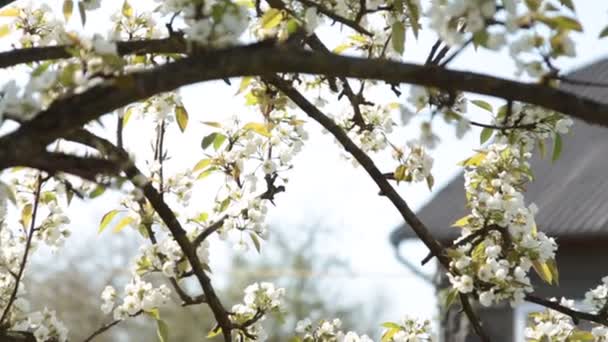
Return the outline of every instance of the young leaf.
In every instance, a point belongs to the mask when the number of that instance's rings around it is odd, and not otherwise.
[[[133,16],[133,9],[127,0],[125,0],[122,7],[122,13],[125,17],[129,18]]]
[[[33,209],[32,204],[28,203],[22,208],[21,215],[21,221],[22,225],[25,229],[29,227],[32,216],[32,211]]]
[[[561,4],[565,6],[571,10],[571,11],[575,12],[575,9],[574,4],[572,0],[559,0]]]
[[[247,76],[242,78],[239,88],[236,94],[239,94],[246,90],[251,83],[253,79],[253,77],[251,76]]]
[[[82,0],[80,0],[78,3],[78,8],[81,20],[81,23],[83,27],[85,26],[86,22],[86,10],[84,6],[84,4]]]
[[[554,139],[553,153],[552,157],[552,161],[554,161],[558,160],[561,154],[562,150],[562,142],[561,135],[559,134],[555,134]]]
[[[256,233],[251,232],[250,235],[252,242],[253,242],[256,249],[258,253],[261,253],[261,245],[258,237]]]
[[[267,128],[266,124],[260,123],[251,122],[246,124],[242,129],[254,131],[256,133],[266,137],[271,137],[271,135]]]
[[[20,12],[21,11],[17,8],[13,7],[8,7],[0,10],[0,17],[15,17],[19,16]]]
[[[468,215],[461,218],[454,222],[451,226],[454,227],[464,227],[469,224],[469,220],[471,217],[472,216]]]
[[[491,113],[493,113],[493,107],[488,102],[481,100],[473,100],[470,102],[478,107],[483,109]]]
[[[410,22],[415,38],[418,38],[418,35],[420,27],[419,18],[420,20],[420,12],[419,8],[414,1],[410,0],[405,0],[405,3],[408,10],[408,15]]]
[[[339,45],[332,50],[333,53],[338,54],[339,54],[352,47],[353,45],[350,43],[345,43]]]
[[[599,38],[603,38],[608,36],[608,26],[607,26],[603,29],[602,30],[599,35]]]
[[[213,146],[215,150],[218,150],[222,145],[227,138],[226,136],[220,133],[217,133],[213,142]]]
[[[64,0],[63,5],[63,12],[64,18],[66,22],[67,23],[71,17],[73,12],[73,0]]]
[[[9,25],[7,24],[3,25],[0,25],[0,38],[6,36],[11,33],[11,29]]]
[[[279,25],[283,19],[283,15],[281,10],[273,8],[271,8],[262,16],[261,23],[261,27],[264,29],[271,29]]]
[[[219,122],[203,121],[200,123],[202,123],[209,126],[219,128],[223,127],[222,126]]]
[[[184,132],[187,126],[189,117],[188,113],[184,106],[177,106],[175,109],[176,120],[181,131]]]
[[[169,328],[167,324],[164,320],[160,320],[155,321],[157,322],[157,335],[160,342],[168,342],[169,340]]]
[[[123,128],[127,124],[129,120],[132,115],[134,110],[133,107],[130,107],[124,112],[123,117]]]
[[[393,49],[400,55],[402,55],[404,51],[405,35],[405,28],[403,23],[399,21],[395,21],[392,26],[392,30],[391,41]]]
[[[134,218],[130,216],[126,216],[118,222],[118,223],[113,229],[113,233],[118,233],[121,231],[127,226],[132,223],[135,219]]]
[[[553,284],[553,274],[549,268],[548,264],[537,261],[533,261],[532,264],[536,272],[542,280],[549,284]]]
[[[210,165],[212,160],[207,158],[206,159],[202,159],[194,166],[193,171],[197,171],[201,170]]]
[[[112,220],[120,211],[115,209],[108,212],[102,217],[98,230],[98,234],[100,234],[109,224]]]
[[[14,193],[10,187],[3,182],[0,181],[0,192],[3,192],[6,197],[7,195],[7,197],[13,205],[16,205],[17,201]]]
[[[214,141],[216,137],[218,134],[219,133],[215,132],[204,137],[201,144],[202,148],[205,149],[211,145]]]
[[[483,144],[491,138],[494,132],[495,131],[491,128],[486,128],[483,128],[480,134],[480,144]]]

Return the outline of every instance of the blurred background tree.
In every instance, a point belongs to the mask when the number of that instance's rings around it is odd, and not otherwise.
[[[352,299],[352,292],[345,296],[345,285],[355,277],[347,263],[329,248],[328,236],[331,232],[317,225],[287,229],[273,228],[269,243],[264,244],[265,252],[264,257],[257,257],[254,250],[244,253],[226,253],[230,261],[228,270],[222,274],[216,269],[212,275],[230,280],[219,290],[226,303],[232,305],[242,301],[244,288],[255,281],[270,281],[286,289],[285,309],[292,314],[287,321],[266,320],[265,327],[270,342],[287,341],[293,334],[297,321],[306,317],[314,320],[340,318],[346,330],[357,330],[371,335],[379,330],[373,318],[383,306],[383,298],[379,295],[373,295],[379,299],[370,301],[370,293],[365,293],[365,303],[374,302],[374,306],[370,307]],[[138,244],[133,235],[111,236],[111,246],[97,247],[101,244],[94,238],[82,244],[73,254],[61,259],[67,262],[55,265],[51,273],[48,269],[48,263],[36,263],[27,282],[33,307],[47,306],[56,310],[59,316],[71,327],[70,341],[82,341],[98,328],[112,320],[109,315],[104,315],[99,308],[101,304],[100,294],[106,284],[110,283],[121,292],[128,277],[124,265],[129,264],[136,253]],[[214,321],[207,306],[179,307],[180,299],[174,293],[173,302],[160,309],[160,314],[170,327],[170,341],[205,341]],[[95,338],[97,342],[132,341],[152,341],[157,339],[154,320],[143,315],[127,321]],[[351,298],[347,303],[335,298]],[[160,275],[155,283],[162,281]],[[220,336],[210,340],[221,340]]]

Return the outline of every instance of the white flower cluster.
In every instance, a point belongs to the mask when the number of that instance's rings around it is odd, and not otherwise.
[[[20,331],[32,331],[37,342],[46,342],[51,340],[54,341],[63,342],[67,341],[68,334],[68,330],[64,324],[56,316],[56,312],[46,308],[42,311],[38,311],[28,314],[27,318],[19,322],[11,328],[11,330]]]
[[[397,181],[416,182],[427,180],[431,186],[433,182],[431,172],[431,170],[433,163],[433,158],[429,155],[421,144],[415,141],[411,141],[407,143],[408,153],[405,153],[404,150],[395,148],[394,150],[393,157],[400,163],[395,172],[395,178]]]
[[[234,2],[224,1],[201,1],[179,0],[171,0],[169,1],[161,1],[161,13],[181,13],[186,26],[183,30],[187,39],[202,46],[223,47],[236,44],[238,40],[248,27],[249,23],[249,14],[246,6]]]
[[[268,238],[268,228],[265,222],[267,211],[267,201],[255,198],[248,201],[248,205],[236,215],[229,215],[224,221],[222,227],[218,232],[221,239],[226,239],[231,231],[237,230],[241,232],[247,230],[264,239]],[[241,238],[236,248],[243,251],[248,249],[248,245]]]
[[[64,22],[55,17],[52,9],[48,4],[35,1],[23,3],[23,7],[17,7],[19,13],[12,25],[13,27],[22,32],[19,41],[22,47],[46,46],[54,44],[69,44],[70,40],[65,28]]]
[[[571,317],[556,311],[549,309],[543,312],[530,314],[533,324],[525,329],[525,336],[528,341],[542,341],[544,340],[554,342],[569,341],[569,338],[575,330],[575,326],[571,318]],[[561,305],[570,308],[574,308],[574,301],[563,298],[559,301]]]
[[[534,218],[538,209],[534,204],[526,205],[523,194],[525,184],[533,177],[529,167],[530,152],[537,142],[551,135],[566,132],[572,121],[561,115],[532,108],[514,106],[512,117],[505,121],[505,125],[526,125],[534,123],[528,130],[520,129],[507,130],[496,136],[494,143],[463,162],[465,168],[465,184],[468,206],[472,210],[471,214],[460,219],[453,225],[462,228],[463,233],[450,251],[451,261],[451,273],[449,278],[453,286],[461,293],[472,293],[479,285],[484,284],[484,291],[478,290],[477,294],[481,304],[488,306],[503,300],[510,300],[513,305],[523,300],[525,293],[533,290],[527,273],[533,265],[545,281],[554,283],[557,272],[554,260],[554,256],[557,246],[554,240],[538,230]]]
[[[249,322],[249,325],[244,327],[248,334],[245,334],[241,331],[235,331],[242,341],[254,341],[266,339],[266,334],[261,324],[267,314],[280,314],[282,309],[281,304],[284,298],[285,292],[284,288],[276,288],[273,283],[263,282],[249,285],[244,291],[244,303],[233,306],[231,310],[233,314],[230,317],[235,324],[244,324]],[[257,336],[252,340],[249,336]]]
[[[595,288],[590,290],[585,293],[585,302],[593,308],[597,312],[603,309],[606,310],[606,307],[608,299],[608,276],[602,277],[602,283]]]
[[[383,341],[385,340],[389,342],[429,342],[433,341],[431,333],[430,320],[422,320],[406,316],[400,323],[385,323],[383,326],[387,329],[383,334]]]
[[[309,318],[297,322],[295,332],[300,335],[300,337],[303,342],[335,342],[333,341],[342,342],[374,342],[366,335],[359,336],[356,332],[344,332],[340,329],[342,324],[341,319],[325,320],[321,320],[314,325]]]
[[[393,131],[393,127],[396,125],[392,118],[393,111],[399,107],[393,104],[384,106],[377,105],[375,106],[366,106],[360,107],[361,115],[358,122],[353,116],[350,109],[341,116],[336,118],[336,123],[346,131],[350,139],[354,142],[366,153],[383,151],[388,145],[387,135]]]
[[[351,331],[345,332],[340,329],[342,323],[339,319],[327,320],[322,320],[314,324],[308,318],[298,322],[295,331],[298,335],[300,341],[307,342],[374,342],[371,338],[366,335],[360,335]],[[428,342],[433,341],[430,331],[430,321],[426,320],[420,320],[408,317],[405,317],[401,322],[397,323],[389,322],[383,324],[384,329],[382,341],[393,342]]]
[[[191,270],[190,264],[185,258],[182,250],[173,238],[166,238],[156,244],[140,247],[140,254],[136,257],[135,266],[135,273],[141,276],[151,272],[161,271],[165,276],[178,278],[183,274]],[[209,260],[209,242],[205,240],[197,247],[196,253],[201,263],[208,264]],[[188,236],[194,237],[200,234],[200,230],[196,229],[188,233]]]
[[[431,6],[427,14],[431,21],[430,26],[439,34],[443,41],[450,45],[461,44],[465,40],[465,32],[476,33],[485,29],[487,20],[493,18],[497,11],[496,0],[455,0],[446,2],[434,1]],[[504,2],[518,2],[514,0]]]
[[[113,311],[113,316],[115,320],[122,320],[130,316],[134,316],[142,312],[150,312],[164,304],[169,300],[170,289],[164,284],[157,288],[154,288],[151,283],[142,280],[139,276],[135,276],[131,280],[124,288],[124,297],[120,305],[116,305],[117,294],[115,289],[111,286],[107,286],[103,291],[101,297],[102,300],[101,311],[107,314]]]
[[[64,242],[72,233],[65,226],[70,223],[68,216],[64,213],[62,208],[54,201],[48,203],[47,207],[50,212],[48,216],[43,220],[39,226],[35,236],[38,239],[42,241],[49,246],[56,248],[62,246]]]

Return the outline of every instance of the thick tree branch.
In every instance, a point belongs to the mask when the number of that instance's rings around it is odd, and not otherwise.
[[[186,232],[171,209],[163,199],[161,194],[155,189],[151,182],[147,181],[143,186],[135,184],[142,187],[144,195],[163,221],[182,250],[202,288],[205,294],[204,299],[211,309],[224,335],[225,341],[229,342],[231,339],[231,329],[233,328],[227,312],[223,306],[212,285],[211,280],[207,275],[196,253],[196,248],[187,237]],[[110,142],[94,135],[84,130],[80,130],[69,135],[71,139],[91,146],[96,146],[100,151],[109,155],[111,159],[121,161],[125,172],[129,179],[133,180],[144,175],[136,167],[133,163],[128,161],[128,155],[126,151],[120,149]],[[204,297],[201,297],[187,304],[193,304]]]
[[[16,49],[0,52],[0,68],[5,68],[21,64],[51,60],[69,58],[73,56],[68,52],[69,45],[61,45],[57,46],[37,47]],[[144,54],[153,53],[157,54],[170,53],[187,53],[187,47],[184,39],[179,36],[171,36],[173,37],[161,39],[139,40],[117,42],[117,50],[119,55]]]
[[[566,92],[540,85],[511,81],[474,73],[448,70],[431,66],[424,66],[381,60],[340,56],[326,53],[305,51],[262,44],[231,48],[223,50],[206,52],[149,70],[138,72],[98,85],[78,95],[58,100],[34,119],[24,124],[16,131],[0,139],[0,159],[8,159],[12,156],[38,148],[104,114],[138,100],[196,82],[248,75],[267,75],[277,72],[299,72],[331,76],[379,79],[394,84],[405,82],[441,88],[451,91],[460,90],[495,96],[542,106],[580,118],[588,122],[608,126],[608,105],[582,98]],[[80,114],[73,115],[74,108],[78,108]]]

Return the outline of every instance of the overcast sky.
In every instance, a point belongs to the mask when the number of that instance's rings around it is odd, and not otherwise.
[[[277,198],[277,207],[270,210],[270,223],[284,229],[306,226],[306,222],[320,222],[334,231],[332,241],[325,246],[328,253],[348,257],[356,274],[349,276],[332,275],[338,285],[344,287],[345,297],[367,298],[369,293],[380,292],[391,298],[390,305],[378,319],[378,323],[396,319],[405,314],[414,314],[420,317],[432,318],[435,307],[433,289],[411,274],[395,260],[392,248],[388,242],[388,234],[403,221],[388,200],[377,195],[377,188],[361,168],[355,168],[340,158],[340,150],[329,137],[321,134],[318,126],[312,121],[306,125],[312,137],[304,150],[295,160],[295,168],[290,173],[288,191]],[[439,123],[435,128],[443,141],[432,153],[435,159],[433,171],[436,181],[435,190],[431,192],[423,185],[413,186],[399,185],[399,191],[411,207],[418,208],[428,200],[459,171],[455,163],[471,155],[473,149],[479,146],[479,131],[474,130],[461,140],[455,138],[453,130]],[[193,123],[197,121],[211,121],[242,112],[242,102],[233,96],[239,81],[235,80],[232,88],[221,82],[212,82],[183,88],[181,92]],[[608,40],[600,41],[596,39],[598,33],[608,22],[608,3],[603,1],[582,1],[574,1],[586,33],[576,36],[578,56],[576,62],[564,61],[559,65],[571,68],[608,55]],[[104,213],[117,206],[110,198],[105,200],[73,205],[72,212],[77,238],[66,245],[70,248],[90,239],[105,241],[112,238],[111,233],[97,238],[96,233],[99,220]],[[453,68],[471,70],[506,77],[513,77],[514,66],[504,51],[499,54],[469,49],[451,64]],[[194,153],[173,154],[172,164],[177,167],[191,167],[198,159],[192,159],[194,155],[203,155],[198,147],[203,134],[199,126],[191,125],[185,134],[172,134],[169,140],[169,150],[179,151],[181,146],[192,146]],[[407,36],[405,56],[409,62],[423,63],[436,37],[429,32],[423,31],[417,41],[411,34]],[[227,252],[222,248],[214,248],[211,256],[212,266],[217,282],[228,265],[222,256]],[[141,127],[127,127],[126,145],[136,146],[142,140]],[[426,254],[423,246],[414,242],[405,252],[416,264]],[[332,47],[340,43],[339,37],[322,28],[319,32],[322,39]],[[417,125],[403,129],[403,142],[418,135]],[[89,18],[88,27],[103,27],[104,15]],[[404,102],[408,89],[404,86],[405,94],[398,101]],[[256,252],[249,252],[250,258],[259,258]],[[48,1],[57,7],[61,1]],[[204,203],[212,197],[200,198]],[[147,144],[139,147],[148,150]],[[474,94],[471,98],[483,98]],[[384,163],[387,169],[391,163]]]

